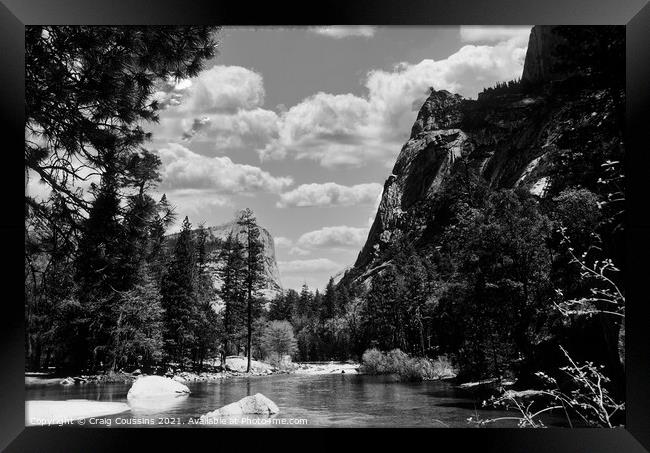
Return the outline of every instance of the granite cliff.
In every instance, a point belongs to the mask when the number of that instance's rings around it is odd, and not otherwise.
[[[232,221],[216,226],[205,227],[206,235],[206,250],[208,254],[209,262],[208,266],[215,288],[220,288],[222,283],[218,274],[218,270],[220,265],[219,256],[223,242],[231,235],[238,238],[242,243],[245,237],[241,227],[234,218]],[[265,298],[271,299],[283,291],[280,276],[275,257],[274,241],[272,235],[264,228],[260,226],[260,239],[263,245],[265,284],[261,292]],[[168,243],[171,248],[177,237],[177,233],[168,237],[169,241]],[[217,300],[217,306],[220,305],[220,300]]]
[[[578,81],[574,71],[559,72],[556,53],[557,45],[567,43],[549,26],[534,26],[531,32],[521,80],[481,93],[475,101],[444,90],[433,89],[418,114],[409,138],[401,150],[391,173],[385,182],[381,201],[367,239],[354,265],[342,281],[366,282],[386,265],[385,250],[406,234],[415,247],[435,243],[437,237],[430,232],[444,227],[445,220],[434,210],[422,212],[422,205],[434,201],[453,173],[460,171],[469,172],[484,179],[492,189],[524,187],[539,197],[545,197],[550,186],[563,183],[554,179],[550,160],[559,153],[571,154],[571,142],[576,137],[592,140],[595,147],[604,148],[612,144],[611,118],[616,115],[615,100],[608,89],[583,83],[584,77]]]

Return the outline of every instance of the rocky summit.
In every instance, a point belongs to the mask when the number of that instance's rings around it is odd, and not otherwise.
[[[597,151],[612,145],[611,119],[616,115],[616,97],[607,87],[590,85],[578,80],[575,69],[559,70],[557,48],[568,44],[549,26],[534,26],[531,32],[521,79],[485,90],[475,99],[467,99],[447,91],[433,89],[420,109],[408,140],[403,146],[391,173],[385,182],[381,201],[367,239],[354,265],[342,280],[368,283],[373,274],[382,270],[387,264],[383,252],[405,234],[417,246],[435,243],[435,231],[445,227],[445,217],[433,207],[437,196],[455,173],[462,171],[484,179],[492,189],[522,187],[543,198],[554,179],[549,162],[552,156],[562,152],[572,153],[571,142],[576,136],[592,142]]]
[[[219,258],[219,252],[221,251],[222,245],[231,234],[233,238],[238,238],[242,243],[245,239],[245,234],[235,218],[231,221],[220,225],[205,227],[206,235],[206,252],[208,253],[209,261],[208,265],[215,288],[220,288],[222,283],[218,274],[218,270],[220,265]],[[265,283],[261,293],[268,301],[283,291],[279,272],[275,256],[274,240],[271,234],[264,228],[260,226],[260,239],[263,245],[264,265]],[[173,234],[168,236],[168,246],[172,248],[179,234]]]

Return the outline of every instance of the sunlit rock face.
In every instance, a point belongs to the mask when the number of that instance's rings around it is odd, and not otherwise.
[[[232,221],[216,226],[205,227],[206,235],[206,251],[208,255],[208,266],[215,288],[220,289],[222,282],[218,273],[221,263],[219,257],[223,244],[227,239],[229,235],[237,239],[243,244],[246,239],[246,234],[234,218]],[[264,228],[260,226],[260,239],[263,245],[264,275],[264,284],[263,288],[260,292],[265,299],[270,300],[282,292],[282,286],[275,256],[274,241],[272,235]],[[179,234],[173,234],[168,237],[168,244],[171,249]],[[213,306],[218,312],[222,305],[221,299],[217,297],[214,302]],[[194,230],[195,235],[198,230]]]
[[[613,114],[613,106],[604,89],[573,89],[571,75],[554,72],[554,50],[560,41],[552,32],[552,27],[536,26],[531,30],[530,41],[523,71],[524,82],[521,86],[481,93],[476,100],[463,98],[447,91],[431,89],[431,93],[420,109],[408,140],[401,149],[391,173],[385,181],[382,197],[366,242],[353,266],[343,278],[342,282],[358,281],[367,285],[374,275],[388,265],[382,253],[404,235],[417,247],[436,243],[435,231],[441,231],[447,220],[433,207],[437,196],[455,173],[462,172],[483,178],[494,189],[522,187],[543,199],[553,178],[549,166],[549,155],[560,148],[563,137],[590,128],[595,130]],[[604,131],[602,137],[592,136],[594,144],[612,139]],[[521,88],[535,83],[536,89]]]

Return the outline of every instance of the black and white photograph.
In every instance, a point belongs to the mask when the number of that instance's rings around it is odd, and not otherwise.
[[[25,27],[24,250],[24,294],[25,426],[96,428],[304,428],[625,428],[626,424],[626,119],[626,27],[622,25],[382,25],[246,26],[166,25],[29,25]]]

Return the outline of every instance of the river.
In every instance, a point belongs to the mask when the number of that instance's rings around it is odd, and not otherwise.
[[[393,382],[389,377],[345,374],[310,375],[280,374],[267,376],[236,377],[210,382],[190,383],[191,395],[136,404],[130,403],[130,411],[104,418],[114,427],[146,419],[159,421],[159,417],[178,426],[198,426],[189,423],[201,415],[255,393],[262,393],[276,403],[280,410],[272,424],[260,417],[252,417],[244,422],[249,426],[271,426],[286,427],[289,423],[295,426],[320,427],[469,427],[467,419],[478,412],[482,419],[514,415],[503,411],[481,409],[481,398],[444,381],[429,381],[413,383]],[[128,384],[92,384],[65,386],[55,385],[31,385],[26,388],[26,400],[57,400],[84,399],[100,401],[127,402]],[[516,427],[516,421],[506,420],[489,426]]]

